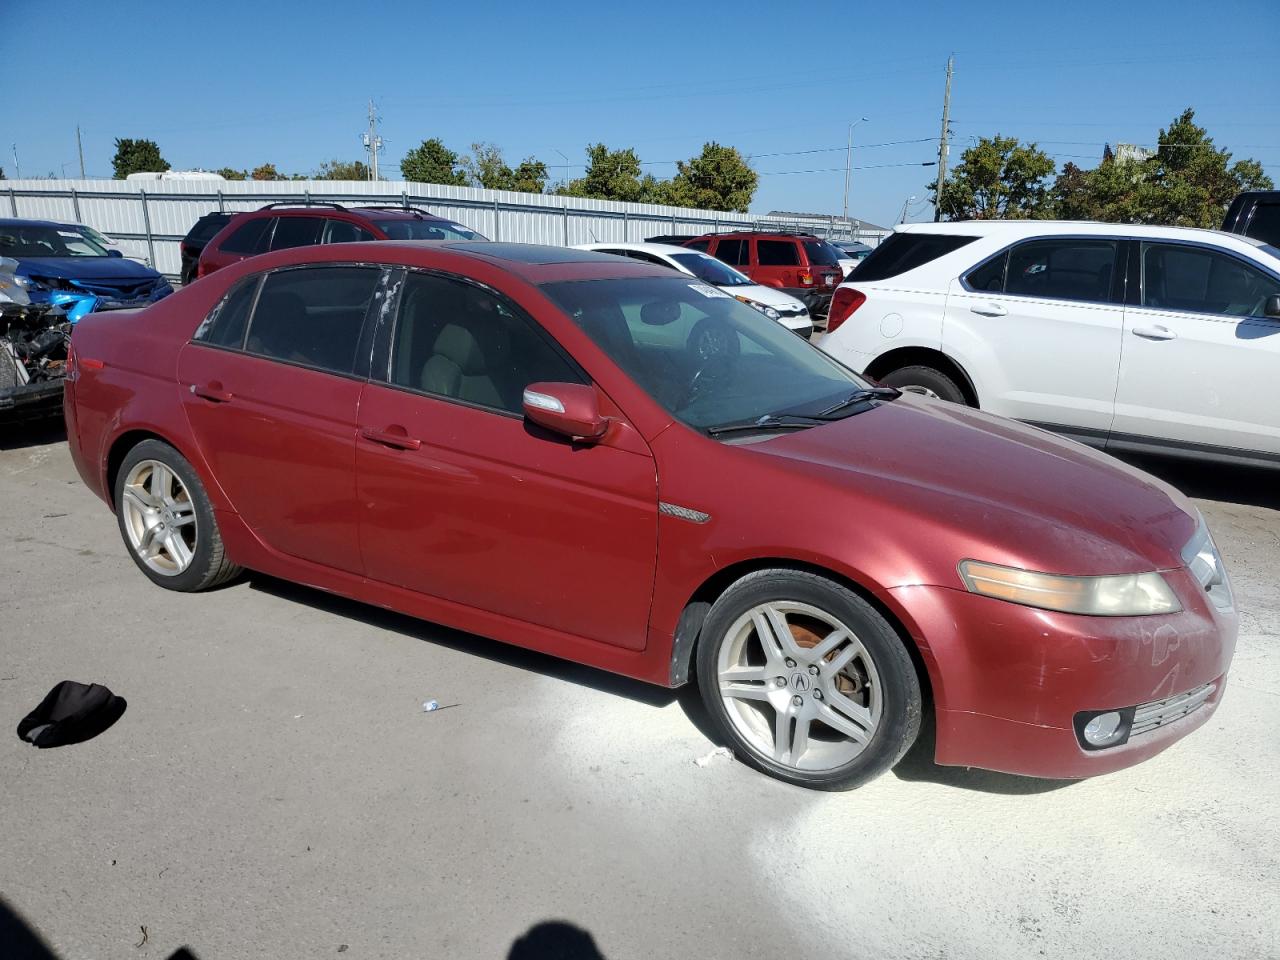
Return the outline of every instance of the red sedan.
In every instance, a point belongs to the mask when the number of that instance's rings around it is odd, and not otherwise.
[[[936,761],[1044,777],[1081,777],[1123,768],[1159,752],[1209,719],[1221,698],[1238,627],[1229,582],[1198,510],[1171,488],[1104,455],[1046,433],[973,410],[872,385],[749,307],[694,279],[623,258],[560,248],[469,242],[383,242],[288,249],[229,267],[133,316],[87,317],[75,330],[65,403],[72,454],[84,482],[114,509],[129,554],[154,584],[186,592],[217,586],[247,568],[666,686],[695,682],[724,740],[742,760],[782,780],[823,789],[849,789],[890,768],[914,742],[924,717],[936,725]]]

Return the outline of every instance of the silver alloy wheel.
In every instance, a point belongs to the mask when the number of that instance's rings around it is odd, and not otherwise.
[[[194,505],[185,486],[171,468],[161,462],[149,459],[138,462],[125,478],[121,504],[124,526],[131,548],[147,567],[163,576],[176,576],[188,569],[194,558],[197,543],[198,527]]]
[[[730,628],[718,652],[717,673],[720,695],[734,728],[761,757],[800,771],[824,771],[843,766],[863,752],[879,727],[883,706],[880,680],[871,656],[852,630],[826,611],[798,601],[772,601],[747,610]]]
[[[935,399],[940,399],[939,395],[933,390],[927,387],[920,385],[903,385],[897,388],[902,391],[924,396]]]

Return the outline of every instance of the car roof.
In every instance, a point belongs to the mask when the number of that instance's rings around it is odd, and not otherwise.
[[[587,251],[599,251],[605,249],[622,249],[659,255],[671,256],[677,254],[707,256],[701,252],[680,245],[640,242],[623,242],[609,243],[576,244],[575,249]]]
[[[79,224],[60,222],[39,219],[19,218],[0,218],[0,226],[37,226],[74,229],[82,225]]]
[[[1077,236],[1088,235],[1111,236],[1119,233],[1129,236],[1160,238],[1181,237],[1187,239],[1220,239],[1235,236],[1224,231],[1190,227],[1115,223],[1092,221],[1034,220],[977,220],[906,224],[895,227],[895,232],[908,233],[931,233],[951,235],[1006,238],[1012,240],[1021,236],[1072,235]]]

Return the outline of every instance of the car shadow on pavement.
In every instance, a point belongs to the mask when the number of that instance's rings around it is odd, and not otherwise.
[[[1280,485],[1278,472],[1261,468],[1170,458],[1151,457],[1125,453],[1117,457],[1125,462],[1155,476],[1178,489],[1189,497],[1280,510]]]
[[[0,450],[18,449],[61,442],[67,440],[64,420],[58,418],[26,424],[0,424]]]
[[[293,602],[303,604],[376,627],[529,671],[574,683],[656,707],[667,706],[677,699],[678,691],[661,687],[560,658],[456,630],[437,624],[261,574],[252,573],[247,576],[250,588]]]

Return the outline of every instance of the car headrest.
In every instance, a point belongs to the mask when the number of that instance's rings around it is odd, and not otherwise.
[[[486,359],[480,345],[473,334],[464,327],[454,324],[447,324],[438,336],[433,349],[433,355],[443,357],[454,363],[464,376],[476,376],[484,373],[486,368]]]
[[[646,303],[641,310],[641,320],[643,324],[651,326],[665,326],[677,320],[680,315],[680,304],[673,300],[663,300]]]

